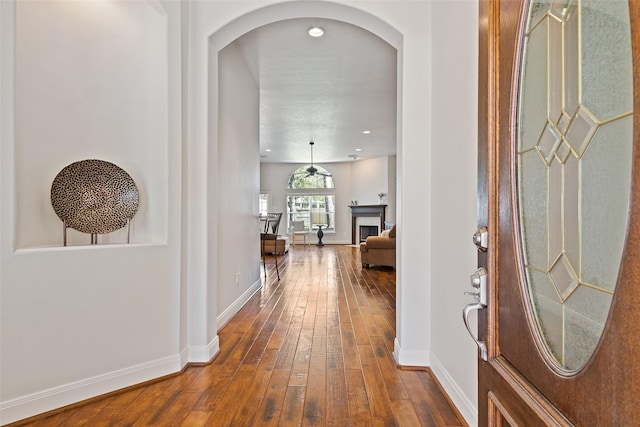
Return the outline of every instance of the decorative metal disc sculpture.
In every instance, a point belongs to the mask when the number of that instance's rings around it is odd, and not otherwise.
[[[91,159],[72,163],[61,170],[53,181],[51,188],[51,203],[56,214],[63,221],[65,233],[64,244],[66,245],[66,227],[92,235],[91,243],[97,243],[97,234],[106,234],[129,225],[130,221],[136,213],[139,205],[139,193],[134,181],[128,173],[114,164],[106,161]]]

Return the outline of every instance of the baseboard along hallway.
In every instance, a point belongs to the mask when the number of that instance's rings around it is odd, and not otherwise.
[[[165,425],[188,426],[289,426],[308,425],[331,426],[462,426],[466,425],[444,394],[429,370],[399,370],[392,357],[396,314],[395,270],[388,268],[362,269],[357,248],[341,245],[309,246],[297,245],[278,258],[281,281],[276,280],[274,257],[266,256],[267,277],[262,288],[219,332],[220,352],[211,363],[201,366],[190,366],[182,373],[142,386],[135,387],[13,424],[28,426],[128,426]]]

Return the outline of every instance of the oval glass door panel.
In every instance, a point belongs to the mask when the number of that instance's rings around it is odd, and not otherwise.
[[[517,207],[522,258],[530,302],[539,338],[549,363],[559,374],[570,375],[583,367],[594,352],[606,323],[618,276],[626,233],[631,184],[631,166],[633,139],[633,94],[631,40],[627,0],[591,0],[551,1],[530,2],[523,32],[517,127]]]

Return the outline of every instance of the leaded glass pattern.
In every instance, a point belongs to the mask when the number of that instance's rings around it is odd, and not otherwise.
[[[592,355],[603,331],[614,292],[621,261],[627,224],[631,182],[633,92],[629,14],[626,0],[584,0],[550,1],[531,1],[523,43],[517,128],[517,185],[519,222],[525,278],[536,324],[552,365],[562,372],[573,373],[583,367]]]

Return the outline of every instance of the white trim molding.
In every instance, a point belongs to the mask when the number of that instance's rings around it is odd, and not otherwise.
[[[477,403],[472,402],[464,392],[457,384],[441,362],[437,358],[435,355],[431,354],[431,370],[442,386],[451,400],[470,426],[478,425],[478,410]]]
[[[218,315],[217,319],[218,331],[242,308],[255,293],[259,291],[262,287],[262,282],[260,278],[252,284],[242,295],[221,313]]]
[[[430,366],[429,359],[429,352],[425,350],[414,350],[402,349],[397,338],[395,338],[394,343],[394,348],[393,355],[397,364],[401,366],[410,367],[426,367]]]
[[[188,351],[188,363],[207,363],[211,361],[218,353],[220,349],[219,346],[219,339],[217,334],[212,341],[206,346],[189,346]]]
[[[78,402],[131,386],[162,377],[180,371],[180,355],[174,355],[100,375],[45,390],[0,403],[0,425],[4,425]]]

